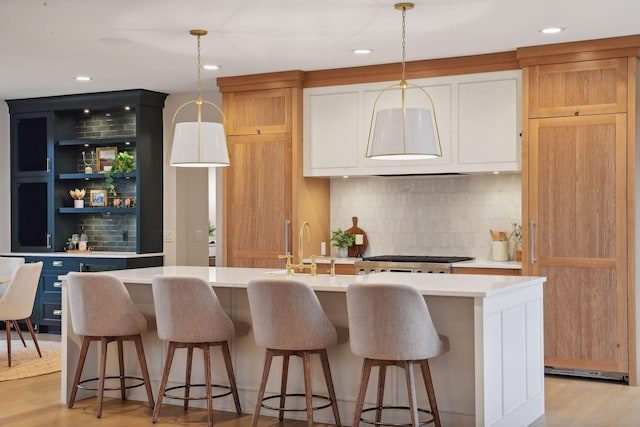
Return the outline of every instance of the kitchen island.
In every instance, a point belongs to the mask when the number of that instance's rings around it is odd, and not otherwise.
[[[337,325],[348,326],[345,292],[348,284],[355,282],[408,284],[417,288],[424,296],[438,332],[449,337],[451,351],[430,361],[433,380],[443,425],[460,426],[526,426],[544,413],[543,322],[543,277],[390,273],[378,273],[359,276],[324,276],[294,275],[293,279],[308,283],[316,292],[329,318]],[[145,313],[153,313],[153,301],[150,283],[155,274],[198,276],[211,283],[227,313],[234,319],[250,322],[250,314],[246,291],[247,281],[260,278],[287,278],[280,270],[240,268],[167,266],[109,272],[123,279],[136,305]],[[230,345],[243,412],[253,412],[264,356],[264,349],[257,346],[250,331],[247,336],[237,338]],[[342,420],[347,426],[352,423],[354,404],[358,391],[362,359],[351,354],[348,343],[328,350]],[[66,286],[63,278],[63,357],[61,399],[66,402],[77,363],[81,339],[73,333],[67,305]],[[147,362],[155,394],[158,388],[167,347],[153,330],[143,336]],[[386,401],[395,404],[406,404],[404,374],[391,368],[388,373]],[[289,393],[302,392],[302,374],[299,360],[291,363]],[[225,382],[224,366],[217,353],[213,368],[214,382]],[[267,389],[268,394],[279,391],[279,366],[276,362]],[[129,374],[139,374],[135,353],[132,348],[125,356]],[[313,364],[314,390],[325,390],[319,365]],[[97,367],[98,353],[94,347],[85,367],[86,376]],[[314,420],[332,423],[331,411],[324,410],[314,413]],[[217,409],[234,411],[232,400],[218,399],[214,404]],[[129,399],[145,400],[144,390],[131,389]],[[182,382],[184,373],[178,368],[171,373],[170,381]],[[194,380],[203,375],[200,358],[194,362]],[[420,407],[428,407],[426,393],[420,388],[419,401]],[[375,386],[370,385],[366,402],[375,402]],[[177,354],[173,364],[184,366],[184,355]],[[304,417],[304,413],[287,413],[288,417]],[[115,365],[115,358],[110,359],[110,365]],[[89,396],[87,391],[78,397]],[[267,410],[264,415],[274,415]]]

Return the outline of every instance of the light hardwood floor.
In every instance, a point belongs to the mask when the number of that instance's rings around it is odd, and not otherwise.
[[[72,410],[59,403],[59,388],[60,374],[56,373],[37,377],[0,383],[0,426],[38,427],[45,426],[67,427],[86,426],[114,427],[127,426],[151,426],[151,411],[143,402],[123,401],[106,398],[102,420],[95,419],[96,398],[77,402]],[[640,426],[640,388],[610,382],[559,377],[547,377],[545,381],[546,395],[546,414],[532,425],[536,427],[550,426],[565,427],[579,426],[583,427]],[[193,408],[185,413],[180,406],[164,405],[157,426],[194,425],[206,425],[206,413],[204,409]],[[225,412],[216,412],[216,425],[220,427],[250,427],[251,416]],[[281,425],[276,418],[262,417],[258,427],[265,427]],[[296,421],[286,421],[287,427],[303,427],[307,423]],[[351,424],[350,420],[344,420],[345,424]]]

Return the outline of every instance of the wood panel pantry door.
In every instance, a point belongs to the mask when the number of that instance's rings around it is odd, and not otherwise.
[[[534,261],[530,267],[531,274],[549,278],[544,288],[545,338],[545,365],[554,367],[629,373],[627,316],[626,197],[626,114],[599,115],[535,119],[529,121],[529,219],[536,222],[531,234]]]

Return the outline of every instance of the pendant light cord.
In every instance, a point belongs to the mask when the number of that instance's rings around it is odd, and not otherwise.
[[[405,30],[406,7],[402,7],[402,82],[405,82],[405,64],[406,52],[405,31]]]

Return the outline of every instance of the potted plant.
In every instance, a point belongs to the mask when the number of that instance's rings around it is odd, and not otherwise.
[[[344,231],[339,228],[332,232],[331,238],[332,246],[339,247],[339,257],[347,257],[348,252],[348,248],[355,243],[355,235],[346,231]]]
[[[117,196],[113,182],[113,175],[116,174],[131,172],[135,169],[135,158],[125,151],[121,151],[116,155],[112,164],[110,170],[105,170],[105,187],[112,196]]]

